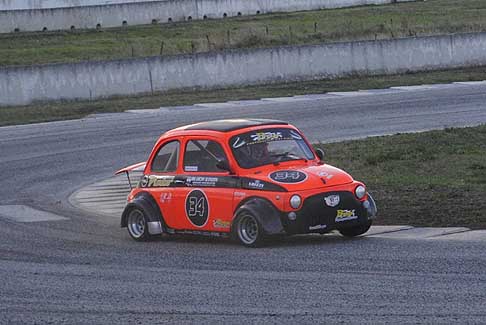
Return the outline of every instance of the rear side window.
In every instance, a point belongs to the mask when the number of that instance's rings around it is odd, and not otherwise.
[[[180,150],[180,145],[179,141],[172,141],[163,145],[159,150],[154,158],[152,162],[151,169],[154,172],[174,172],[177,170]]]
[[[222,172],[225,171],[220,169],[216,166],[219,160],[227,160],[226,156],[222,147],[219,143],[209,140],[192,140],[187,142],[183,164],[185,172]]]

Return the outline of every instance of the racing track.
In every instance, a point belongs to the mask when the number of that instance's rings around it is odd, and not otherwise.
[[[206,105],[94,116],[81,120],[0,128],[0,206],[23,205],[54,213],[67,219],[39,222],[19,222],[21,216],[26,221],[35,214],[28,211],[0,215],[0,323],[80,323],[235,322],[373,322],[485,322],[486,240],[407,240],[384,238],[362,238],[347,240],[337,236],[299,236],[273,242],[271,246],[260,249],[246,249],[225,240],[193,237],[177,237],[149,243],[134,243],[118,226],[118,220],[86,213],[71,206],[66,199],[77,189],[110,176],[117,167],[144,160],[156,138],[163,131],[182,124],[218,118],[245,117],[277,118],[291,121],[313,140],[330,141],[374,135],[486,123],[486,83],[474,83],[405,88],[388,90]]]

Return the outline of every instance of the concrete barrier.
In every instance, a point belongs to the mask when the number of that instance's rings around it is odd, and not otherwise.
[[[335,8],[375,4],[383,4],[410,1],[414,0],[270,0],[165,0],[163,1],[153,1],[121,3],[107,5],[85,6],[44,9],[0,11],[0,33],[7,33],[16,31],[67,30],[72,28],[83,29],[101,27],[116,27],[121,26],[125,23],[131,25],[149,24],[153,22],[183,21],[190,19],[219,18],[243,15],[254,15],[258,13],[281,12],[290,12],[302,10],[314,10],[328,8]],[[79,0],[87,3],[94,0]],[[105,0],[97,0],[102,3]]]
[[[106,5],[122,3],[138,2],[161,1],[159,0],[0,0],[0,11],[22,10],[45,9],[75,7],[85,6]]]
[[[486,33],[471,33],[440,36],[373,41],[332,43],[319,45],[270,48],[266,49],[236,50],[188,55],[99,62],[85,62],[74,64],[60,64],[7,68],[0,69],[0,105],[23,105],[38,100],[85,99],[104,97],[114,95],[126,95],[182,88],[198,87],[209,88],[323,78],[334,78],[354,74],[372,75],[379,74],[392,74],[405,72],[486,65]]]

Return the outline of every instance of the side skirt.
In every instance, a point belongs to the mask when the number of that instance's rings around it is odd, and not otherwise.
[[[187,235],[195,235],[213,237],[229,238],[231,234],[224,232],[203,231],[191,230],[177,230],[169,228],[167,230],[166,228],[166,233],[174,235],[178,234]]]

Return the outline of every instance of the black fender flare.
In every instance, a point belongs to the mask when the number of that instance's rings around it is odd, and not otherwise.
[[[243,211],[248,211],[257,218],[258,222],[262,225],[264,232],[269,235],[279,234],[284,233],[284,230],[281,219],[281,212],[268,200],[264,198],[258,197],[250,197],[240,203],[236,210],[234,214],[235,218],[234,217],[233,222],[239,214]],[[232,223],[231,231],[233,232],[233,225]]]
[[[127,221],[128,215],[131,209],[135,207],[140,208],[147,213],[148,222],[161,222],[162,228],[164,232],[167,228],[166,224],[158,205],[153,197],[150,193],[146,192],[139,192],[132,201],[133,202],[128,203],[123,212],[121,218],[121,228],[127,227]]]
[[[377,209],[376,204],[372,196],[368,192],[368,197],[367,201],[369,202],[369,207],[367,208],[368,218],[369,219],[375,219],[377,214]]]

